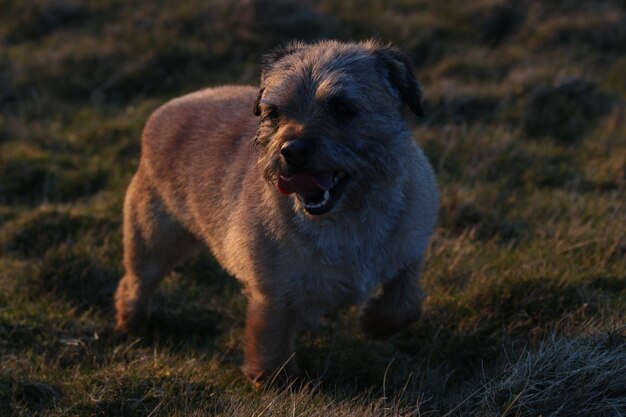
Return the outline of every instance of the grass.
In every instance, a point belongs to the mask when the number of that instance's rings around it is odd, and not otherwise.
[[[511,2],[502,0],[455,1],[235,1],[199,0],[151,2],[47,0],[18,2],[0,1],[0,415],[231,416],[301,415],[306,416],[626,416],[626,90],[623,76],[626,59],[626,13],[620,1]],[[262,51],[293,38],[313,40],[324,36],[347,40],[373,37],[397,44],[406,51],[425,90],[427,116],[414,125],[415,136],[436,169],[442,195],[439,226],[430,248],[423,282],[428,294],[422,320],[387,342],[367,341],[356,327],[358,311],[353,307],[334,312],[318,331],[304,333],[298,342],[301,367],[311,375],[312,384],[301,390],[254,391],[240,374],[245,300],[238,285],[206,254],[182,264],[164,280],[156,300],[156,314],[142,335],[124,336],[113,331],[112,295],[121,269],[121,208],[124,192],[138,162],[140,133],[147,116],[165,100],[207,86],[229,83],[257,83]]]

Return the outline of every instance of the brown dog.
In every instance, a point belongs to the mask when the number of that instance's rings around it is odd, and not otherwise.
[[[118,327],[125,330],[138,326],[147,314],[149,300],[160,280],[185,255],[201,244],[208,246],[220,264],[243,284],[248,299],[244,374],[259,382],[281,368],[287,376],[297,372],[293,358],[295,333],[303,323],[315,321],[328,310],[346,302],[364,303],[379,284],[383,284],[383,293],[366,305],[360,321],[367,335],[382,339],[402,329],[419,317],[422,296],[419,283],[424,253],[436,220],[438,194],[431,166],[412,138],[403,113],[403,106],[420,115],[422,111],[420,90],[406,59],[395,49],[374,42],[352,43],[325,41],[314,44],[293,43],[264,57],[261,87],[229,86],[204,90],[173,100],[160,108],[150,118],[143,133],[141,162],[127,192],[124,209],[124,261],[126,272],[115,294]]]

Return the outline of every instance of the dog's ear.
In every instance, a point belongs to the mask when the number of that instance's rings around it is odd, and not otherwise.
[[[284,57],[292,54],[305,48],[306,44],[300,41],[294,41],[284,45],[271,50],[262,57],[261,64],[262,73],[261,78],[262,82],[264,80],[265,76],[272,68],[274,64]]]
[[[374,50],[374,55],[381,61],[389,81],[394,88],[399,92],[400,96],[404,102],[414,114],[421,117],[424,113],[422,102],[422,93],[420,85],[416,79],[410,64],[405,55],[398,49],[394,47],[380,47]]]
[[[274,64],[284,57],[301,50],[305,48],[306,44],[299,41],[294,41],[283,46],[275,48],[264,55],[261,61],[261,84],[263,84],[267,74],[272,69]],[[254,114],[258,117],[260,114],[259,104],[264,91],[264,87],[261,87],[254,106]]]
[[[257,98],[256,98],[253,111],[255,116],[260,116],[260,113],[261,115],[259,104],[260,106],[260,101],[262,97],[264,90],[264,88],[260,88]]]

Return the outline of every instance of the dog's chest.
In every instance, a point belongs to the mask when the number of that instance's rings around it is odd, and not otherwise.
[[[398,256],[394,256],[393,239],[387,232],[388,227],[382,227],[378,221],[376,228],[356,227],[335,228],[315,233],[309,236],[295,268],[299,271],[290,278],[295,285],[293,290],[306,299],[333,304],[345,302],[363,302],[380,282],[388,279],[401,267]]]
[[[358,257],[346,258],[338,263],[328,263],[312,257],[309,268],[299,272],[294,291],[300,293],[301,297],[323,304],[329,304],[329,307],[346,302],[360,302],[365,300],[380,280],[379,271],[379,262],[375,262],[371,259],[365,260]]]

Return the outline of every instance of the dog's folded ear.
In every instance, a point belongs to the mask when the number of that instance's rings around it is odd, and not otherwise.
[[[263,81],[266,75],[272,68],[274,64],[284,57],[292,54],[305,48],[306,44],[300,41],[294,41],[284,45],[276,48],[263,55],[261,63],[261,67],[262,71],[261,80]]]
[[[300,41],[294,41],[276,48],[263,55],[261,63],[261,85],[266,77],[267,73],[271,71],[275,63],[284,57],[294,53],[304,48],[306,44]],[[259,117],[260,113],[259,104],[264,90],[263,86],[260,90],[254,105],[254,114]]]
[[[422,93],[420,85],[416,79],[408,59],[398,48],[392,47],[379,47],[373,51],[374,55],[382,62],[383,67],[386,71],[388,79],[392,86],[399,92],[400,96],[404,102],[414,114],[421,117],[424,113],[422,102]]]
[[[260,108],[260,101],[262,97],[264,90],[264,88],[260,88],[259,92],[255,101],[253,112],[255,116],[260,116],[261,113]]]

